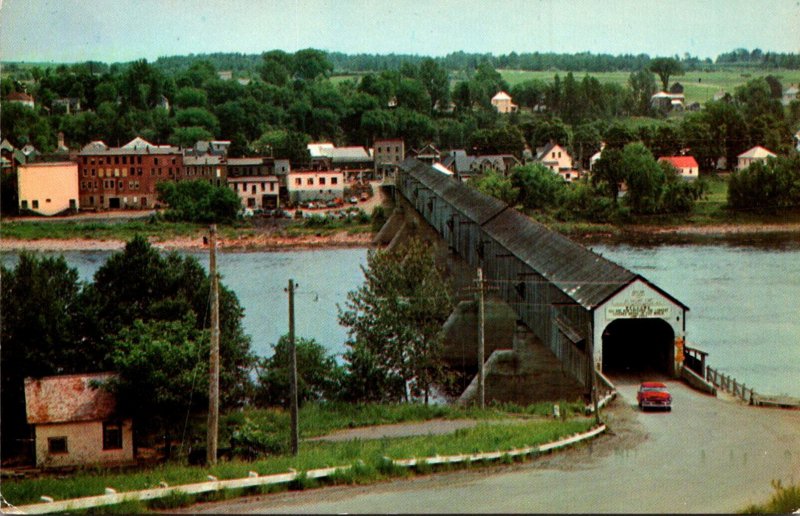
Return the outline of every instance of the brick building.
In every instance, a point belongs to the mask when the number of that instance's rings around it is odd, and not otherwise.
[[[84,147],[78,155],[80,204],[82,208],[97,209],[142,208],[153,208],[157,202],[156,184],[161,181],[176,180],[181,176],[183,168],[183,155],[177,147],[152,144],[138,137],[121,147],[110,147],[101,141],[91,142]]]

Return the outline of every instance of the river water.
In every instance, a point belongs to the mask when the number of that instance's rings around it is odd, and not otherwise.
[[[670,245],[648,246],[621,244],[591,245],[594,250],[652,281],[688,306],[687,333],[689,342],[709,353],[710,365],[765,394],[784,394],[800,396],[800,242],[766,246],[738,245]],[[356,289],[364,281],[360,267],[366,263],[366,249],[343,249],[287,252],[222,252],[217,256],[223,283],[234,291],[245,309],[244,329],[252,338],[254,352],[266,356],[272,353],[271,345],[288,330],[288,300],[284,290],[290,277],[299,283],[296,298],[296,335],[315,339],[337,356],[345,350],[346,330],[337,324],[337,304],[344,305],[348,291]],[[89,281],[111,252],[63,252],[69,264],[77,269],[82,279]],[[16,254],[3,253],[0,259],[7,267],[16,263]],[[195,256],[207,267],[207,253],[188,253]]]

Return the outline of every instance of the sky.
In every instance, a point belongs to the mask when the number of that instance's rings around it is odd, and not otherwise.
[[[800,53],[800,0],[293,0],[0,0],[0,61],[73,62],[96,60],[111,63],[144,58],[152,62],[160,56],[221,52],[259,53],[276,48],[291,52],[308,47],[348,53],[402,53],[437,56],[460,50],[493,54],[535,52],[645,53],[654,56],[690,55],[715,58],[718,54],[738,48]]]

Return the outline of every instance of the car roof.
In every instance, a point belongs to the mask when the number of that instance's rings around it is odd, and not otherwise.
[[[640,387],[659,388],[666,388],[665,384],[661,382],[642,382],[640,386]]]

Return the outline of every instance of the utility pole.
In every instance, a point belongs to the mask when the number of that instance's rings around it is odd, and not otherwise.
[[[299,447],[298,397],[297,378],[297,364],[295,340],[294,296],[295,285],[292,279],[288,279],[288,288],[287,288],[289,304],[289,331],[290,363],[290,399],[291,421],[291,451],[294,456],[298,455]]]
[[[479,405],[481,409],[485,408],[485,372],[484,368],[485,358],[485,327],[484,296],[484,284],[482,268],[480,266],[477,271],[478,279],[478,346],[478,364],[479,368],[478,377]]]
[[[207,463],[213,466],[217,461],[219,404],[219,377],[220,361],[219,340],[220,336],[219,321],[219,309],[218,276],[216,269],[216,225],[212,224],[210,228],[210,259],[209,264],[211,284],[211,339],[209,381],[209,407],[207,437]]]

